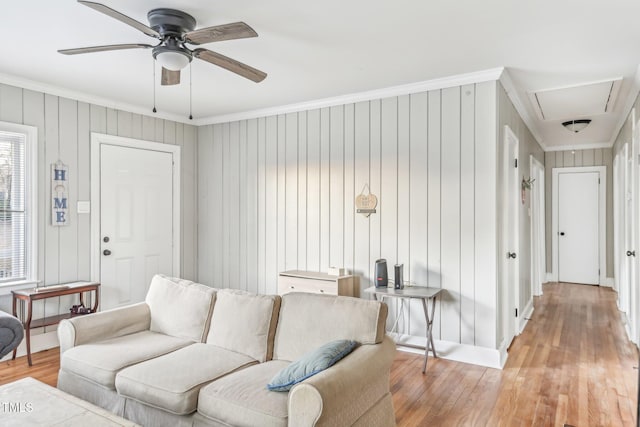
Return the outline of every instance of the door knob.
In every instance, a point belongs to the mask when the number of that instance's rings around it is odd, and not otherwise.
[[[106,243],[110,241],[110,238],[107,236],[106,235],[103,239],[104,242]]]
[[[111,255],[111,251],[107,249],[106,248],[103,252],[103,255],[107,256]]]
[[[508,252],[507,254],[507,258],[511,258],[516,259],[516,253],[514,252]]]
[[[626,254],[628,256],[634,256],[635,258],[635,250],[633,251],[627,251]]]
[[[563,236],[565,235],[565,232],[560,232],[560,235]]]

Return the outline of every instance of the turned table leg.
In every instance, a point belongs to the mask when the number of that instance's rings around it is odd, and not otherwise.
[[[12,302],[12,308],[13,316],[17,318],[17,299],[15,295],[13,295]],[[17,352],[17,346],[13,351],[12,360],[15,360]]]
[[[25,328],[26,342],[28,362],[29,366],[32,366],[31,350],[30,339],[30,335],[32,316],[32,301],[33,300],[29,299],[28,304],[28,315],[27,320],[25,324]]]

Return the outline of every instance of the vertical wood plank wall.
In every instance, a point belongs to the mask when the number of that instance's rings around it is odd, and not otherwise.
[[[558,151],[545,152],[545,183],[546,237],[546,246],[548,249],[546,255],[547,272],[551,272],[552,260],[552,243],[552,169],[558,167],[604,166],[606,166],[606,266],[607,269],[606,277],[613,277],[614,274],[613,269],[613,148],[599,148],[597,149]]]
[[[196,273],[197,228],[196,207],[196,146],[197,130],[194,126],[109,108],[7,85],[0,84],[0,120],[38,127],[38,224],[39,228],[38,259],[39,280],[45,285],[78,280],[90,279],[90,214],[77,214],[76,205],[77,200],[90,200],[90,132],[96,132],[171,144],[180,145],[182,162],[181,191],[182,221],[181,226],[182,246],[182,277],[195,279]],[[69,166],[70,181],[69,192],[69,226],[53,228],[50,224],[51,199],[50,194],[50,165],[59,159]],[[49,315],[67,311],[72,303],[66,300],[59,301],[53,299],[42,302],[34,308],[34,318],[42,317],[45,311]],[[1,296],[0,309],[11,312],[11,296]]]
[[[386,257],[391,272],[395,263],[404,263],[405,279],[418,284],[445,288],[447,292],[437,308],[435,337],[452,342],[496,348],[496,117],[496,81],[235,122],[198,127],[198,281],[208,285],[276,294],[277,272],[289,269],[324,271],[330,266],[343,266],[361,276],[361,289],[371,286],[374,260]],[[354,200],[366,184],[378,198],[377,212],[368,218],[356,213]],[[405,333],[424,335],[424,320],[419,310],[405,325]],[[409,307],[410,311],[422,309],[418,305]]]
[[[502,148],[504,144],[504,125],[508,125],[517,137],[519,141],[518,164],[518,179],[530,178],[530,156],[532,155],[541,162],[545,162],[544,152],[531,133],[513,105],[502,85],[498,83],[498,93],[499,153],[499,159],[502,159]],[[530,259],[531,255],[530,211],[531,203],[531,193],[527,191],[525,204],[519,203],[519,247],[517,255],[520,259],[519,266],[519,293],[518,312],[523,315],[528,304],[532,303]],[[498,325],[502,325],[502,313],[498,312]],[[499,342],[504,338],[499,332]],[[500,228],[497,236],[502,237]],[[500,182],[498,188],[502,188]],[[497,287],[499,293],[501,287]]]

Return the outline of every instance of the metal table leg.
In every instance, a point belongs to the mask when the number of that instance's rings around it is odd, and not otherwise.
[[[431,314],[427,307],[427,302],[425,297],[421,299],[426,322],[426,335],[425,354],[425,358],[422,373],[424,374],[426,371],[429,350],[432,350],[433,356],[437,358],[432,332],[433,320],[435,312],[435,308],[436,298],[434,297],[429,299],[431,302]]]

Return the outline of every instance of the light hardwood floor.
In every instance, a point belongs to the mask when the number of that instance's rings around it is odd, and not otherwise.
[[[566,284],[548,284],[543,287],[544,295],[535,301],[535,311],[525,330],[512,344],[508,361],[503,371],[439,359],[430,359],[427,374],[421,375],[422,357],[399,351],[391,370],[391,385],[398,426],[564,426],[635,426],[635,419],[638,373],[638,352],[627,339],[615,302],[616,293],[608,288]],[[0,363],[0,385],[30,375],[55,386],[59,364],[58,348],[34,354],[34,366],[29,369],[25,358]]]
[[[615,303],[616,293],[609,288],[582,285],[553,283],[544,285],[542,297],[535,298],[534,313],[522,334],[515,339],[509,351],[509,357],[503,371],[432,358],[425,376],[420,374],[422,357],[399,352],[392,368],[391,383],[398,426],[441,426],[458,425],[481,426],[562,426],[566,424],[574,426],[635,426],[635,419],[638,373],[638,354],[634,345],[628,341]]]

